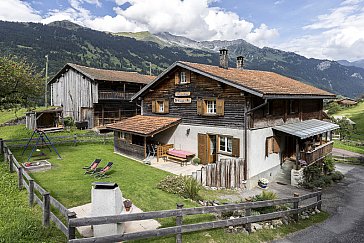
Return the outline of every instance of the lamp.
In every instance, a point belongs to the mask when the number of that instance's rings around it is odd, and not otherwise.
[[[190,132],[190,128],[189,127],[186,131],[186,136],[189,136]]]

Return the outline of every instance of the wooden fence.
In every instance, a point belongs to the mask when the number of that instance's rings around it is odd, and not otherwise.
[[[56,227],[62,231],[66,235],[68,239],[75,239],[75,229],[69,226],[69,220],[76,217],[75,213],[70,211],[63,205],[53,197],[44,189],[37,183],[34,180],[23,168],[12,153],[8,146],[4,141],[5,140],[0,139],[0,151],[2,155],[3,153],[5,163],[8,162],[9,170],[10,173],[16,172],[18,176],[18,187],[20,191],[24,188],[28,191],[29,197],[29,206],[32,207],[36,202],[42,209],[43,213],[43,217],[42,222],[45,227],[49,227],[51,221],[55,223]],[[56,214],[60,214],[64,217],[63,222]],[[51,206],[59,213],[55,213],[51,211]]]
[[[103,143],[112,142],[114,138],[114,136],[109,134],[104,134],[100,135],[96,134],[85,134],[79,135],[75,134],[71,136],[48,136],[54,145],[69,144],[76,146],[77,144],[88,143]],[[24,138],[26,139],[20,139],[4,140],[8,147],[15,148],[21,148],[25,147],[29,140],[30,139]],[[35,144],[38,138],[38,136],[34,136],[32,140],[31,141],[30,145]]]
[[[242,188],[244,179],[244,159],[223,159],[212,164],[209,164],[196,171],[192,173],[192,177],[198,181],[204,186],[230,189],[237,188]]]
[[[208,206],[192,208],[183,208],[183,204],[178,204],[176,210],[167,210],[147,212],[99,217],[90,217],[69,219],[69,227],[74,231],[75,227],[125,222],[139,220],[157,219],[162,218],[175,217],[176,221],[176,226],[152,230],[99,237],[84,238],[78,239],[70,239],[68,243],[111,242],[117,242],[122,241],[146,239],[154,237],[161,237],[175,234],[177,243],[182,242],[182,234],[192,232],[240,225],[244,225],[247,231],[251,233],[251,223],[259,222],[281,218],[285,216],[293,215],[294,220],[298,222],[300,213],[309,209],[317,208],[321,211],[321,197],[322,193],[321,190],[301,196],[295,193],[293,197],[289,198],[265,201],[253,202],[248,202],[215,206]],[[218,213],[235,210],[245,210],[245,216],[237,218],[223,219],[214,221],[191,224],[183,225],[183,216],[203,214]],[[290,204],[293,204],[292,209],[288,209],[284,211],[280,211],[258,215],[252,215],[252,209]],[[315,202],[301,206],[300,203],[310,198],[316,198]]]

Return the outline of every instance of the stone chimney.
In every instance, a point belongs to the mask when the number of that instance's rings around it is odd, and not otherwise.
[[[236,60],[236,68],[242,70],[244,69],[244,57],[242,56],[238,56]]]
[[[226,49],[220,49],[220,58],[219,67],[222,68],[228,69],[228,50]]]

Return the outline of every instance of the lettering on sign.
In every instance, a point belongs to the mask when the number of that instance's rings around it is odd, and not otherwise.
[[[174,103],[191,103],[191,98],[174,98]]]
[[[190,96],[191,93],[189,92],[175,92],[175,96],[177,97]]]

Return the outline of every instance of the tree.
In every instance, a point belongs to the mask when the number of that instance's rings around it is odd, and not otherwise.
[[[340,140],[341,140],[345,139],[350,138],[353,129],[352,126],[349,121],[346,117],[341,118],[343,119],[338,119],[332,118],[333,122],[340,126],[340,128],[338,129],[340,136]]]
[[[5,109],[12,108],[20,106],[22,107],[29,108],[35,106],[36,102],[40,100],[42,95],[43,87],[43,80],[40,73],[37,73],[34,66],[28,63],[27,63],[25,59],[20,59],[16,57],[12,56],[0,56],[0,109]]]

